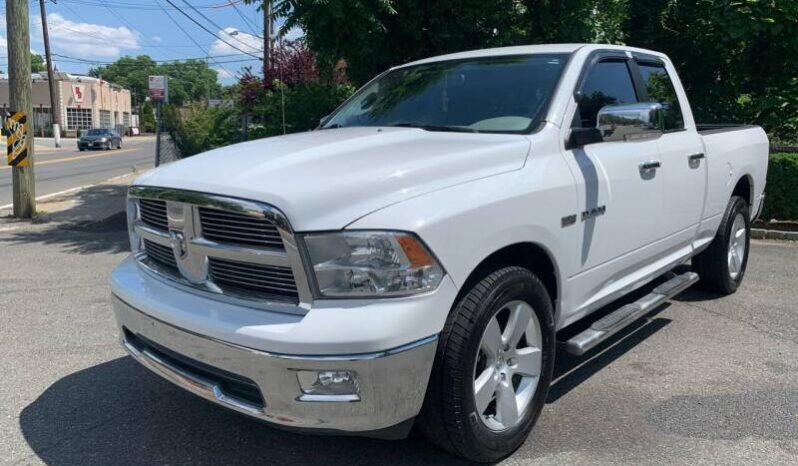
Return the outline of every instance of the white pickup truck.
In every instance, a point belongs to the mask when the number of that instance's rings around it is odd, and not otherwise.
[[[144,174],[129,190],[128,211],[132,254],[110,278],[122,344],[136,360],[170,381],[220,405],[278,426],[300,431],[402,438],[415,423],[436,445],[474,461],[493,461],[510,454],[523,443],[544,406],[555,360],[558,331],[586,318],[561,347],[579,356],[696,281],[720,293],[733,293],[745,276],[751,222],[762,209],[768,157],[768,138],[759,126],[697,126],[675,68],[664,54],[634,48],[603,45],[544,45],[483,50],[436,57],[393,68],[372,80],[311,132],[252,141],[204,153]],[[613,305],[619,298],[657,279],[659,284],[637,302]],[[693,271],[672,272],[690,260]]]

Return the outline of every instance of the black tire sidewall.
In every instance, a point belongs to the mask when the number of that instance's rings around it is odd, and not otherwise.
[[[727,252],[729,245],[735,220],[738,214],[741,214],[744,219],[746,232],[745,235],[745,251],[740,271],[735,279],[732,278],[728,263],[728,260],[722,262],[722,266],[725,280],[725,288],[730,292],[735,291],[741,283],[744,278],[746,272],[750,249],[750,217],[747,203],[741,198],[736,196],[731,199],[727,215],[724,220],[722,236],[722,244]]]
[[[487,460],[498,460],[516,450],[525,440],[538,418],[544,405],[553,372],[555,352],[555,339],[552,304],[545,288],[533,274],[525,269],[518,269],[503,276],[491,285],[488,292],[479,304],[478,316],[471,329],[465,348],[460,357],[458,371],[463,374],[464,386],[452,388],[463,402],[464,421],[467,426],[465,433],[469,444],[480,450],[479,455]],[[499,432],[490,430],[482,421],[476,409],[473,391],[473,374],[475,362],[485,328],[498,310],[509,302],[518,299],[529,304],[535,312],[541,327],[542,341],[542,358],[541,373],[535,395],[521,421],[509,429]]]

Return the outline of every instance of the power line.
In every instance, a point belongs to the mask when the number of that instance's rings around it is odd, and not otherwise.
[[[236,13],[241,17],[244,22],[250,29],[248,32],[252,35],[258,37],[258,35],[253,31],[260,31],[259,27],[251,22],[249,18],[241,12],[236,4],[231,0],[227,0],[229,5],[233,7]],[[262,39],[261,37],[258,38]]]
[[[216,28],[220,31],[222,31],[230,37],[231,37],[238,42],[250,48],[259,52],[261,51],[261,49],[253,46],[242,41],[236,37],[229,34],[219,25],[193,6],[186,0],[182,0],[184,4],[185,4],[194,10],[198,14]]]
[[[120,2],[108,2],[109,5],[115,8],[121,9],[147,11],[157,11],[161,8],[156,4],[147,4],[127,2]],[[67,0],[71,3],[88,6],[104,6],[105,2],[98,0]],[[198,5],[197,8],[207,10],[215,10],[232,6],[228,3],[223,3],[219,4],[214,4]],[[240,4],[243,0],[235,0],[235,4]],[[166,7],[171,10],[176,10],[176,8],[172,8]]]
[[[197,57],[181,58],[159,60],[151,60],[152,62],[157,64],[182,62],[183,61],[200,61],[208,59],[226,58],[233,57],[240,57],[240,54],[225,54],[221,55]],[[55,53],[51,55],[62,58],[82,61],[87,63],[98,64],[115,64],[126,65],[117,61],[109,61],[88,59]],[[237,61],[253,61],[250,59],[242,59]]]
[[[159,3],[157,4],[162,7],[162,10],[170,20],[178,29],[196,45],[197,45],[200,50],[205,53],[206,57],[209,57],[210,55],[207,50],[203,47],[199,46],[195,39],[186,31],[164,6],[159,0],[155,0]],[[229,76],[235,76],[230,71],[221,64],[214,59],[212,59],[216,65],[226,72]]]
[[[244,54],[252,57],[259,60],[263,60],[261,57],[245,51],[231,44],[211,31],[187,13],[180,8],[175,5],[172,0],[166,0],[166,2],[173,6],[179,12],[185,16],[195,24],[208,33],[220,40],[224,43],[236,50]]]

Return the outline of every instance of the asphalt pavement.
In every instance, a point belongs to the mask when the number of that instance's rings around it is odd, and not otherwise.
[[[129,173],[134,170],[142,170],[154,166],[154,157],[155,141],[153,137],[125,137],[122,150],[101,151],[78,151],[72,140],[68,140],[61,150],[46,149],[35,153],[36,196],[39,197],[77,187],[98,183],[113,177]],[[3,163],[0,167],[0,207],[12,203],[12,177],[10,168]]]
[[[355,438],[306,436],[286,433],[226,411],[178,389],[139,366],[117,345],[118,333],[112,317],[107,278],[113,267],[127,255],[127,238],[122,223],[108,222],[94,226],[0,224],[0,464],[104,465],[129,464],[285,464],[297,465],[464,464],[431,446],[418,435],[396,442]],[[754,240],[746,280],[737,294],[721,298],[691,289],[656,311],[649,319],[578,359],[558,355],[557,376],[539,423],[526,444],[502,464],[514,465],[649,464],[722,465],[745,464],[782,465],[798,463],[798,244]]]

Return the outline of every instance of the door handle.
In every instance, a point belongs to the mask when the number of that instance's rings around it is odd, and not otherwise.
[[[657,169],[661,167],[661,162],[652,160],[653,161],[650,161],[642,162],[639,166],[640,171],[643,173],[653,172]]]
[[[688,156],[688,158],[690,162],[694,162],[699,161],[705,158],[705,154],[703,153],[696,153]]]

